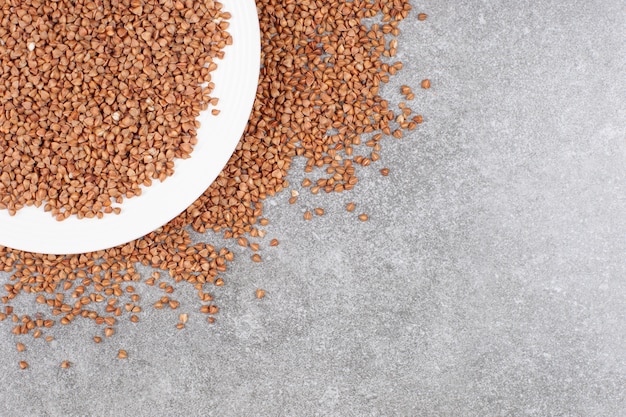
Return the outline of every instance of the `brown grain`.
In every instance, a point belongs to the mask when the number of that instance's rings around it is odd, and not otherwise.
[[[257,289],[255,293],[255,295],[257,299],[261,299],[265,297],[265,291],[262,289]]]
[[[126,0],[98,7],[92,2],[22,0],[18,2],[4,2],[0,8],[0,84],[7,87],[0,99],[1,152],[5,155],[0,162],[0,207],[12,215],[25,206],[42,207],[59,221],[74,216],[91,218],[119,212],[120,208],[111,205],[141,194],[141,187],[173,175],[173,159],[189,157],[196,142],[197,115],[213,101],[210,74],[232,39],[227,31],[229,14],[222,11],[220,2],[183,2],[144,0],[136,7],[131,7],[135,0]]]
[[[117,355],[119,359],[124,359],[128,358],[128,354],[126,350],[122,349],[121,349],[118,351],[118,355]]]

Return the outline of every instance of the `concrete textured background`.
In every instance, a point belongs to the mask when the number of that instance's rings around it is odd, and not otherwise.
[[[626,40],[626,2],[619,0],[424,1],[415,2],[410,18],[401,25],[399,56],[406,68],[383,89],[386,96],[398,102],[400,84],[412,85],[418,96],[412,107],[425,115],[425,123],[405,138],[385,141],[377,168],[363,170],[358,188],[342,195],[302,196],[300,205],[288,205],[286,192],[267,202],[268,236],[280,239],[281,246],[263,249],[264,263],[254,265],[243,251],[224,276],[227,285],[215,293],[221,309],[216,325],[209,326],[194,312],[184,332],[174,328],[178,312],[147,310],[139,324],[121,323],[116,336],[97,346],[90,340],[96,328],[81,321],[67,328],[57,326],[52,347],[42,341],[28,342],[29,351],[18,355],[9,322],[0,324],[1,416],[176,416],[622,416],[626,414]],[[309,222],[301,220],[304,209],[320,206],[328,213]],[[194,306],[192,289],[178,293],[183,306]],[[253,291],[260,286],[268,292],[266,299],[256,301]],[[16,364],[22,357],[31,363],[31,369],[21,372]],[[417,88],[424,77],[433,80],[429,92]],[[349,201],[357,202],[357,212],[350,214],[342,208]],[[363,224],[354,218],[360,212],[367,212],[372,220]],[[120,347],[130,352],[127,361],[114,358]],[[75,364],[66,371],[57,365],[66,358]],[[377,172],[384,165],[392,171],[386,179]],[[416,20],[419,10],[430,14],[426,22]],[[296,168],[290,174],[296,183],[304,175]],[[221,243],[216,236],[197,237]]]

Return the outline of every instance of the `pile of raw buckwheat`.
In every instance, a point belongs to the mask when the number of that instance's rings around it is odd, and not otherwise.
[[[174,158],[189,158],[196,141],[197,115],[217,100],[209,96],[213,88],[211,74],[232,39],[227,31],[230,15],[222,10],[221,4],[213,1],[173,0],[23,0],[3,2],[0,6],[0,156],[0,207],[12,214],[26,205],[42,206],[60,221],[73,215],[90,218],[119,211],[112,203],[141,194],[141,185],[150,185],[153,180],[162,180],[173,174]]]

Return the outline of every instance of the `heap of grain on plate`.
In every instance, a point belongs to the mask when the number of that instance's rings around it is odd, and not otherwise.
[[[213,1],[147,0],[24,0],[1,2],[0,8],[0,207],[12,214],[27,205],[42,206],[60,221],[73,215],[90,218],[121,210],[112,206],[141,193],[141,185],[149,186],[153,180],[162,180],[173,174],[174,159],[189,157],[197,141],[198,113],[217,100],[209,97],[212,87],[210,73],[215,69],[224,49],[232,40],[227,31],[229,14],[222,11],[222,4]]]

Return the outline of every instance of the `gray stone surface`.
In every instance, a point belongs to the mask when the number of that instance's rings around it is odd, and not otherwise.
[[[0,323],[0,371],[3,376],[0,411],[1,416],[136,416],[624,416],[626,408],[626,6],[624,0],[557,1],[426,1],[417,2],[403,29],[398,53],[406,68],[384,89],[387,96],[398,100],[398,86],[407,83],[418,93],[412,107],[425,115],[425,123],[405,139],[387,139],[377,168],[362,171],[358,189],[342,195],[303,196],[299,205],[289,205],[285,193],[267,202],[268,236],[280,239],[281,246],[263,249],[264,263],[254,265],[245,251],[224,276],[227,285],[215,293],[221,309],[217,325],[209,326],[194,312],[185,331],[175,330],[176,313],[148,310],[140,324],[122,323],[115,337],[98,346],[89,339],[96,331],[88,322],[55,329],[56,342],[48,348],[44,341],[28,342],[29,350],[18,357],[8,322]],[[303,222],[304,208],[325,207],[328,215]],[[178,294],[184,306],[194,306],[192,290]],[[129,351],[129,360],[119,361],[114,358],[119,347]],[[430,91],[417,89],[421,78],[433,79]],[[342,208],[347,201],[357,202],[357,212],[351,215]],[[256,300],[253,293],[258,286],[267,290],[267,299]],[[21,372],[15,363],[23,357],[33,365]],[[415,20],[418,10],[430,14],[426,23]],[[354,219],[362,211],[372,218],[364,224]],[[67,371],[57,365],[66,358],[75,364]],[[388,165],[391,175],[384,179],[377,170]],[[298,182],[303,173],[293,170],[291,179]],[[199,237],[220,243],[216,236]]]

